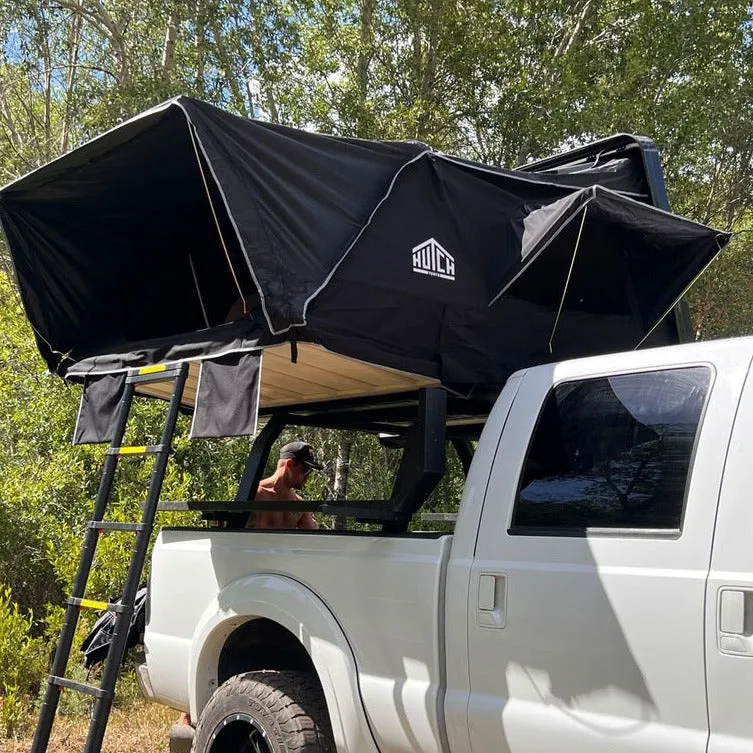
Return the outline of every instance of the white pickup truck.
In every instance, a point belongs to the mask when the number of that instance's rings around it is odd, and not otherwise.
[[[341,531],[281,532],[203,528],[162,529],[154,549],[141,681],[146,693],[159,702],[188,711],[196,723],[194,751],[336,751],[354,753],[566,753],[638,752],[719,753],[753,751],[753,337],[609,355],[530,368],[510,377],[484,427],[465,484],[454,533],[367,534]]]

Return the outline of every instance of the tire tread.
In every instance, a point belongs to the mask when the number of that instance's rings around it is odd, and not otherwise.
[[[201,715],[192,747],[192,753],[210,753],[208,735],[225,716],[236,712],[248,701],[254,701],[262,705],[274,719],[275,724],[283,734],[286,753],[335,753],[335,746],[332,739],[326,703],[317,677],[309,672],[263,670],[243,673],[232,677],[216,690]]]

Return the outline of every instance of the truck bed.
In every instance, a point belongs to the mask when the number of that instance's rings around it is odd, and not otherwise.
[[[216,599],[221,607],[223,590],[238,579],[255,574],[276,574],[299,581],[318,597],[338,619],[355,655],[361,696],[370,715],[370,726],[381,750],[439,752],[442,727],[440,690],[444,672],[444,643],[440,611],[444,605],[444,575],[453,536],[443,534],[403,537],[389,537],[333,532],[297,532],[188,529],[162,529],[153,552],[150,609],[145,641],[152,685],[157,699],[178,708],[188,708],[188,671],[192,641]]]

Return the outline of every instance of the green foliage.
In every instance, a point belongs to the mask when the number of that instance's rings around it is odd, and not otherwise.
[[[574,0],[479,0],[461,3],[444,0],[293,0],[164,2],[116,0],[0,0],[0,183],[11,180],[153,104],[180,93],[197,96],[238,113],[282,123],[359,137],[417,139],[466,157],[511,166],[620,130],[654,137],[661,151],[672,207],[694,219],[742,232],[688,294],[697,338],[753,333],[752,203],[753,189],[753,53],[750,5],[745,2]],[[9,591],[0,616],[25,634],[55,636],[61,620],[61,598],[74,579],[80,544],[99,482],[104,450],[70,446],[80,390],[46,374],[8,274],[0,274],[0,572]],[[400,453],[381,446],[374,437],[313,430],[284,433],[281,443],[300,436],[314,443],[328,464],[323,473],[312,476],[305,492],[312,499],[379,499],[389,495]],[[179,441],[161,495],[166,499],[232,499],[249,447],[249,440]],[[121,592],[130,550],[128,536],[113,535],[102,540],[88,595],[106,599]],[[120,468],[113,519],[133,519],[145,494],[151,460]],[[463,487],[458,458],[450,451],[447,474],[428,502],[430,511],[456,511]],[[137,406],[128,434],[139,442],[157,440],[165,405],[146,402]],[[9,679],[0,695],[7,730],[31,691]],[[161,519],[167,524],[192,524],[196,516],[178,513]],[[439,527],[416,520],[413,527]]]
[[[33,623],[31,615],[25,615],[11,597],[11,592],[9,588],[0,584],[0,676],[0,737],[13,735],[20,730],[25,722],[43,678],[46,666],[44,642],[39,638],[35,638],[30,635]]]
[[[35,518],[21,502],[0,502],[0,570],[4,582],[11,592],[13,598],[24,612],[33,611],[43,617],[47,604],[57,602],[62,598],[62,591],[52,563],[46,555],[44,544],[39,534]],[[40,632],[38,624],[34,632]]]
[[[749,232],[738,234],[724,253],[720,255],[705,275],[701,277],[690,293],[689,298],[697,337],[705,339],[753,334],[753,276],[750,272],[753,268],[753,240]]]

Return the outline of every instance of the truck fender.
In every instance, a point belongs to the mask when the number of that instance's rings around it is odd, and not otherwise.
[[[341,627],[321,599],[303,584],[290,577],[273,574],[255,574],[232,581],[209,604],[199,620],[192,639],[188,675],[189,705],[192,719],[198,720],[199,716],[218,684],[218,657],[227,638],[237,627],[253,618],[267,618],[285,628],[297,638],[308,653],[317,672],[325,697],[337,750],[355,753],[379,753],[368,723],[361,698],[355,657]]]

